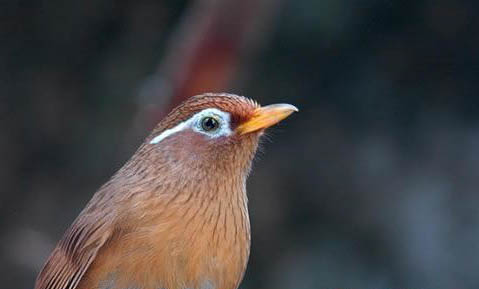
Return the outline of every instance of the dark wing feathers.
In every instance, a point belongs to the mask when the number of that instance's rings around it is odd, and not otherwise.
[[[75,289],[78,285],[81,279],[95,258],[102,247],[111,236],[111,225],[109,226],[105,223],[98,220],[98,218],[87,218],[80,216],[67,232],[52,253],[39,275],[35,285],[35,289]],[[94,220],[98,223],[85,222],[85,220]],[[104,220],[107,218],[100,218]]]

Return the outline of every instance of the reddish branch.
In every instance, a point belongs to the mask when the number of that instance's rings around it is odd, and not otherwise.
[[[144,84],[141,90],[141,96],[150,108],[148,124],[150,126],[159,121],[165,113],[188,97],[199,93],[224,91],[228,89],[244,58],[257,48],[259,40],[263,39],[271,18],[275,13],[278,0],[196,0],[191,6],[183,18],[179,27],[172,37],[164,59],[155,74]]]

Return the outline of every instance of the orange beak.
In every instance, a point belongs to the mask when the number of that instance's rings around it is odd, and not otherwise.
[[[284,119],[290,115],[294,112],[298,112],[298,110],[295,106],[288,104],[273,104],[256,109],[253,115],[250,119],[245,122],[241,124],[236,128],[236,132],[241,135],[263,129],[267,128],[279,122]]]

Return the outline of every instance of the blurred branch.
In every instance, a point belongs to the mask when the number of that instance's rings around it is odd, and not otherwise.
[[[164,59],[160,64],[156,73],[149,77],[140,88],[140,116],[144,125],[152,126],[157,122],[172,108],[190,96],[205,92],[227,90],[240,65],[240,60],[257,50],[268,29],[279,4],[278,0],[199,0],[192,3],[182,19],[179,27],[173,35],[168,46]],[[144,119],[145,114],[149,119]]]

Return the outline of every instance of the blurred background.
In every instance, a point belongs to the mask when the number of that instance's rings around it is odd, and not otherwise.
[[[271,130],[248,183],[253,240],[250,263],[241,288],[479,288],[479,245],[479,16],[478,1],[428,0],[298,0],[235,0],[41,1],[12,1],[0,2],[0,184],[0,288],[32,288],[36,274],[59,238],[98,188],[127,160],[155,123],[172,107],[185,97],[207,91],[225,91],[252,97],[263,103],[287,102],[297,105],[301,111]]]

